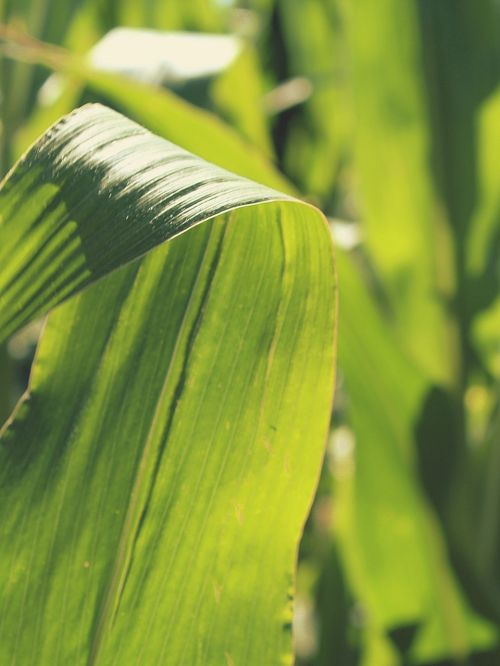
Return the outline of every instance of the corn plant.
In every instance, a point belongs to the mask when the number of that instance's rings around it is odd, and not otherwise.
[[[11,167],[0,194],[0,346],[0,418],[8,417],[31,354],[17,351],[24,339],[36,339],[41,316],[50,311],[32,364],[29,387],[2,430],[0,577],[0,664],[193,664],[333,666],[494,665],[500,663],[499,510],[499,149],[500,12],[497,0],[275,0],[168,2],[102,1],[2,4],[2,173]],[[337,318],[336,273],[339,281],[337,389],[331,414]],[[229,46],[225,56],[210,63],[208,38]]]

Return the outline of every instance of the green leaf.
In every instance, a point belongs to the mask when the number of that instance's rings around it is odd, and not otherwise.
[[[11,385],[12,379],[11,364],[6,345],[2,344],[0,347],[0,376],[2,379],[0,386],[0,423],[2,423],[7,417],[11,409]]]
[[[395,329],[394,354],[388,350],[386,363],[397,365],[400,352],[409,352],[419,369],[403,369],[385,392],[389,403],[399,404],[409,385],[424,371],[428,383],[418,409],[406,414],[405,430],[415,455],[419,476],[416,480],[437,510],[450,558],[474,606],[498,624],[498,589],[492,584],[495,541],[490,529],[496,518],[494,488],[497,471],[495,445],[488,446],[488,425],[498,393],[498,303],[499,195],[498,146],[499,76],[498,41],[500,25],[497,5],[493,0],[481,0],[473,5],[463,1],[385,0],[378,6],[362,0],[349,8],[358,137],[357,152],[364,217],[362,222],[369,254],[389,298],[392,318],[385,317],[386,330]],[[359,386],[353,387],[355,410],[362,409]],[[364,410],[368,420],[370,395],[366,394]],[[404,417],[404,410],[397,410],[397,418]],[[387,428],[385,441],[393,439]]]
[[[283,158],[287,173],[293,174],[294,182],[301,182],[302,189],[330,202],[334,190],[338,185],[338,173],[348,151],[348,141],[352,132],[351,125],[353,117],[347,83],[347,68],[345,39],[342,33],[342,18],[340,9],[333,0],[310,0],[306,3],[299,0],[281,0],[276,4],[286,53],[286,67],[288,76],[298,77],[302,85],[310,85],[310,96],[291,116]]]
[[[494,638],[491,625],[475,614],[462,590],[447,550],[445,538],[419,479],[418,447],[426,444],[427,433],[419,432],[426,408],[436,397],[426,377],[399,346],[396,337],[379,312],[374,298],[369,292],[353,257],[342,251],[337,251],[337,262],[340,282],[347,299],[343,297],[339,330],[339,363],[347,392],[349,421],[352,428],[353,450],[349,463],[336,469],[337,530],[348,577],[366,611],[368,626],[390,631],[404,626],[413,631],[413,640],[407,648],[414,664],[450,657],[461,658],[492,643]],[[446,486],[445,471],[435,462],[442,488]]]
[[[266,155],[272,158],[273,150],[271,143],[269,123],[264,109],[264,83],[255,51],[250,45],[246,46],[235,62],[215,80],[211,90],[211,97],[216,111],[233,127],[239,130],[242,135],[250,141]]]
[[[53,127],[14,168],[0,191],[0,329],[3,337],[95,281],[99,281],[51,313],[36,357],[28,393],[3,431],[0,450],[0,661],[38,664],[207,663],[291,663],[291,605],[297,544],[318,478],[332,397],[335,285],[330,237],[322,216],[315,209],[219,169],[153,135],[114,112],[96,105],[82,108]],[[179,236],[141,260],[108,274],[175,236]]]
[[[446,212],[438,198],[429,159],[432,148],[426,103],[417,7],[414,0],[384,0],[380,7],[369,0],[360,0],[346,12],[352,59],[356,126],[356,162],[359,173],[363,228],[368,251],[387,291],[400,341],[427,373],[442,384],[452,386],[460,372],[460,345],[455,324],[446,307],[455,294],[456,282],[454,247]]]

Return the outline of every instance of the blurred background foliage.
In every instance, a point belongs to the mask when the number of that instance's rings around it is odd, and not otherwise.
[[[301,666],[500,664],[500,165],[500,2],[494,0],[150,0],[1,0],[1,169],[2,175],[34,139],[64,113],[87,101],[104,101],[159,134],[228,167],[234,142],[245,142],[249,157],[261,168],[274,164],[304,197],[326,212],[336,241],[340,287],[339,374],[336,401],[323,472],[300,549],[294,626],[297,662]],[[37,322],[0,349],[0,419],[5,419],[25,385],[41,324]]]

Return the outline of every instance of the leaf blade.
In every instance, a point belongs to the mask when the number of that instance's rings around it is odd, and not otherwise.
[[[163,663],[186,659],[189,663],[290,661],[290,589],[299,535],[318,477],[329,414],[333,376],[334,277],[329,236],[320,214],[292,201],[266,202],[269,192],[228,176],[234,197],[217,204],[230,215],[196,227],[141,260],[113,273],[60,307],[50,318],[33,371],[30,394],[2,435],[2,531],[0,546],[6,566],[2,571],[1,658],[36,664],[133,662],[142,659]],[[103,249],[101,263],[82,273],[85,282],[127,258],[123,238],[117,246]],[[233,208],[234,201],[244,202],[245,191],[253,196],[247,208]],[[185,629],[197,635],[191,646],[184,643]],[[49,304],[54,292],[49,289],[37,303]],[[113,205],[99,209],[103,226]],[[163,237],[146,229],[151,244]],[[171,618],[169,640],[165,643],[165,621]],[[174,350],[186,349],[171,366]],[[265,206],[254,206],[256,190]],[[137,614],[137,606],[155,611]],[[101,205],[107,198],[93,191]],[[94,228],[107,238],[94,218]],[[57,621],[59,632],[47,630]],[[153,444],[143,459],[146,442]],[[204,278],[194,290],[198,274]],[[250,639],[266,634],[266,641]]]

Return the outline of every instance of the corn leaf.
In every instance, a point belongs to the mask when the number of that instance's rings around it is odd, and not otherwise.
[[[456,282],[452,239],[445,212],[436,197],[436,186],[428,167],[431,139],[427,115],[416,6],[413,0],[384,0],[381,8],[363,0],[351,6],[347,13],[354,71],[353,82],[356,104],[356,154],[362,193],[363,223],[368,251],[386,287],[400,339],[421,367],[442,384],[452,384],[455,379],[458,349],[457,333],[444,305],[453,298]],[[379,25],[379,30],[373,31],[373,21]]]
[[[25,664],[220,663],[291,663],[291,607],[297,544],[319,474],[332,394],[335,291],[331,244],[323,218],[315,209],[218,168],[153,135],[111,110],[93,104],[76,111],[49,130],[12,170],[0,191],[0,330],[2,339],[55,305],[67,301],[49,316],[33,367],[29,390],[2,432],[0,452],[0,662]]]
[[[410,658],[412,663],[425,663],[451,656],[460,660],[475,649],[486,649],[495,639],[490,624],[474,612],[456,573],[434,510],[419,481],[420,464],[417,456],[419,441],[427,437],[422,425],[423,414],[429,402],[427,377],[415,368],[415,362],[398,347],[396,336],[381,315],[353,257],[344,251],[338,251],[337,260],[340,282],[348,297],[342,300],[342,315],[339,328],[339,361],[349,398],[348,411],[355,451],[351,466],[344,464],[346,471],[338,471],[336,485],[337,514],[336,526],[345,567],[354,588],[365,607],[369,626],[389,632],[407,631],[410,638],[404,647],[406,659]],[[430,395],[445,410],[447,401],[436,391]],[[442,471],[440,477],[444,487],[445,478]]]

